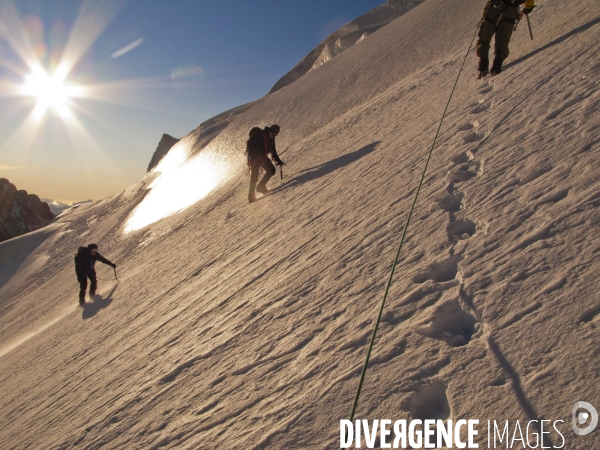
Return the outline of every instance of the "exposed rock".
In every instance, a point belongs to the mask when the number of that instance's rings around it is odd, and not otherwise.
[[[153,168],[157,166],[160,161],[177,142],[180,140],[167,134],[163,134],[161,139],[152,157],[148,167],[147,172],[150,172]]]
[[[43,227],[50,223],[55,216],[51,211],[47,203],[41,201],[37,195],[29,194],[24,190],[19,190],[5,178],[0,178],[0,242],[7,240],[38,229]]]

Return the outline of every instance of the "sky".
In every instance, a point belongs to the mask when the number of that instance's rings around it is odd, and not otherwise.
[[[379,0],[304,0],[300,2],[269,0],[205,0],[201,1],[121,0],[80,1],[70,0],[0,0],[0,177],[7,178],[19,188],[39,196],[68,203],[90,199],[95,200],[117,193],[140,180],[163,133],[180,138],[204,121],[224,111],[264,96],[272,86],[311,50],[332,32],[383,2]]]

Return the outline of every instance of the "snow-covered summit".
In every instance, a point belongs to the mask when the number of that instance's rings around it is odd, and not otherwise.
[[[217,116],[182,138],[142,181],[116,196],[66,211],[45,229],[0,244],[0,410],[5,418],[0,435],[6,448],[339,448],[339,420],[348,417],[376,314],[419,179],[445,104],[482,12],[483,1],[427,0],[336,57],[273,94]],[[475,80],[476,56],[469,54],[425,178],[390,291],[357,410],[356,419],[479,419],[479,448],[486,448],[485,422],[510,420],[512,437],[517,419],[537,432],[541,420],[565,421],[557,424],[569,449],[597,449],[599,432],[577,437],[571,429],[571,408],[578,400],[600,406],[598,339],[600,319],[598,269],[600,200],[599,29],[596,0],[583,0],[575,7],[564,2],[543,1],[531,16],[535,40],[519,24],[503,74],[483,82]],[[277,150],[287,164],[271,183],[274,193],[248,206],[244,144],[251,126],[281,124]],[[80,309],[72,257],[79,245],[96,242],[104,256],[117,263],[118,282],[109,266],[98,266],[99,296]],[[128,227],[132,217],[152,203],[160,213],[139,227]],[[193,197],[178,205],[160,203],[161,193],[173,195],[182,188]],[[562,439],[552,428],[544,445],[561,446]]]
[[[329,36],[300,61],[293,69],[276,82],[270,91],[271,94],[295,81],[306,73],[319,67],[379,29],[419,4],[424,0],[387,0],[386,2],[345,25]]]

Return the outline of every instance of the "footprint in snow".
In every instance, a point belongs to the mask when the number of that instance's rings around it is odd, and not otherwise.
[[[486,94],[490,92],[494,89],[494,86],[490,84],[488,83],[490,82],[485,82],[480,89],[480,93],[482,94]]]
[[[480,140],[484,138],[486,133],[482,132],[472,132],[463,137],[463,142],[466,143],[472,143]]]
[[[450,240],[458,238],[459,239],[469,239],[474,235],[477,230],[477,226],[472,220],[468,219],[458,219],[453,221],[447,226],[447,230],[448,236]]]
[[[453,157],[452,160],[453,163],[458,165],[466,163],[474,158],[474,155],[472,151],[466,151],[468,152],[463,152]]]
[[[446,195],[445,196],[437,200],[438,206],[442,209],[448,212],[455,212],[461,209],[464,196],[464,194],[460,192]]]
[[[467,131],[472,129],[478,126],[473,123],[469,122],[465,124],[464,124],[457,129],[460,131]]]
[[[467,181],[476,176],[480,173],[481,169],[481,163],[475,160],[471,160],[466,163],[461,165],[457,168],[449,171],[446,177],[446,182],[450,183],[450,184],[454,183]]]
[[[485,101],[476,105],[471,111],[472,114],[478,114],[486,111],[492,107],[492,102],[490,101]]]
[[[439,380],[435,380],[430,384],[421,387],[408,398],[406,406],[414,419],[425,420],[429,419],[438,420],[445,420],[450,416],[451,410],[446,393],[447,387],[443,381]]]
[[[424,336],[434,339],[443,341],[452,347],[458,347],[466,345],[470,342],[474,334],[479,330],[481,325],[472,314],[462,308],[457,298],[438,305],[431,314],[420,322],[416,328],[416,332]]]
[[[452,170],[447,173],[446,182],[451,183],[464,182],[469,180],[477,176],[477,172],[470,170]]]
[[[459,255],[454,255],[438,262],[433,263],[425,270],[420,272],[413,277],[413,283],[423,283],[428,280],[432,280],[436,282],[446,282],[455,279],[458,272],[458,264],[463,258]]]

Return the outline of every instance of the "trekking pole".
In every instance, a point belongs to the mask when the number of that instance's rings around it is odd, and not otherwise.
[[[282,170],[282,166],[281,164],[279,165],[280,169],[280,175],[282,181],[283,179]]]
[[[113,268],[115,276],[115,278],[118,282],[117,272],[116,274],[116,268]]]
[[[531,40],[533,40],[533,37],[532,30],[528,14],[526,14],[527,24],[528,24],[529,32]]]

